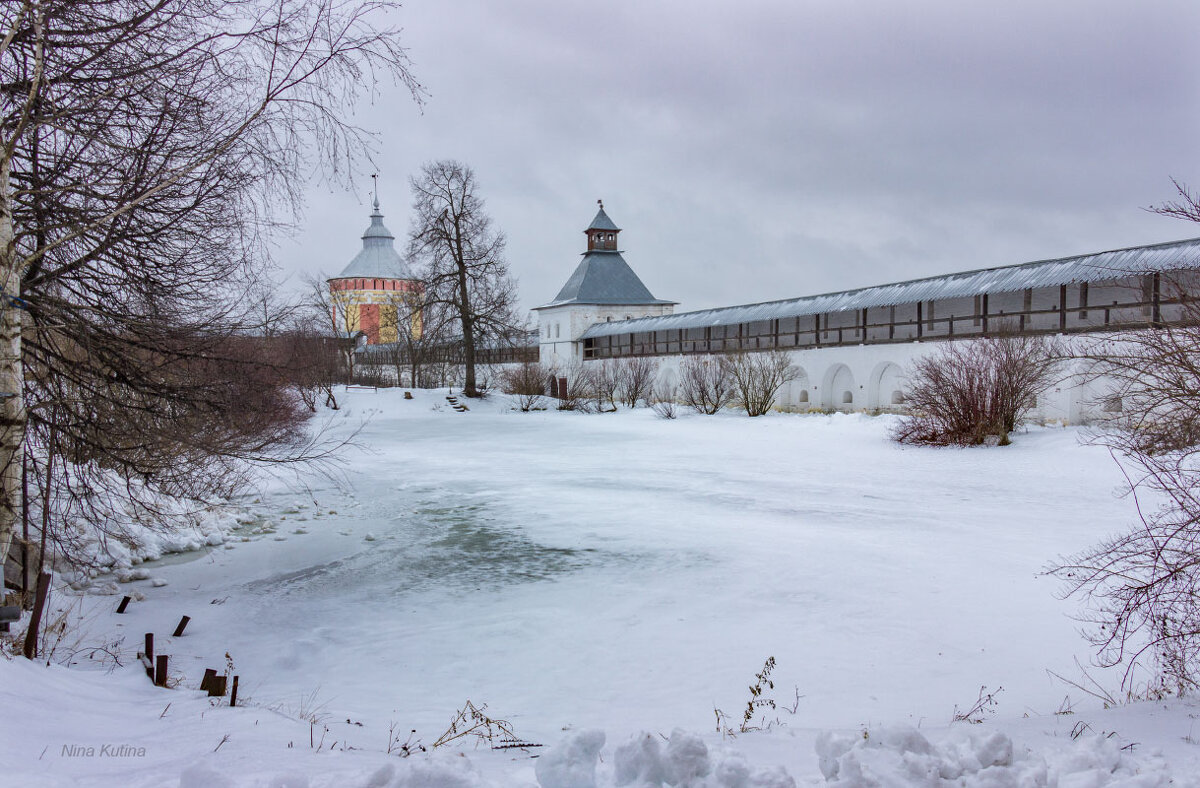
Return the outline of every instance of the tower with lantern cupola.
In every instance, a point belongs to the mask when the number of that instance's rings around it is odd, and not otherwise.
[[[541,363],[549,368],[562,371],[583,360],[581,336],[593,323],[671,314],[677,302],[655,298],[628,264],[618,248],[618,236],[621,231],[605,212],[602,201],[598,200],[599,210],[585,231],[587,245],[583,258],[553,300],[534,309],[538,317],[540,356]]]

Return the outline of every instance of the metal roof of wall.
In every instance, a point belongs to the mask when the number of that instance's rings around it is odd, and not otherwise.
[[[852,290],[797,298],[597,324],[589,328],[582,336],[588,338],[648,331],[680,329],[733,324],[970,296],[1076,283],[1104,281],[1132,275],[1200,267],[1200,238],[1180,241],[938,276]]]

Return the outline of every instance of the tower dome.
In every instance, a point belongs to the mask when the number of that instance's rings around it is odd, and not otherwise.
[[[410,332],[419,337],[421,329],[420,303],[424,289],[395,247],[395,237],[384,224],[377,195],[373,202],[370,224],[362,235],[362,249],[338,275],[328,280],[335,324],[346,337],[365,334],[368,344],[397,342],[402,332]]]

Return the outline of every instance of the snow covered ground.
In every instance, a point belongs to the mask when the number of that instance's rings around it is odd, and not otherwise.
[[[1122,477],[1105,450],[1081,445],[1074,428],[1032,428],[1003,449],[902,449],[887,441],[888,417],[792,415],[657,418],[646,409],[609,414],[513,411],[500,395],[455,413],[440,392],[381,391],[348,391],[334,428],[348,433],[369,417],[339,481],[312,477],[306,489],[270,481],[243,502],[253,517],[208,550],[145,564],[120,587],[146,597],[116,616],[117,597],[84,596],[81,626],[72,670],[0,661],[0,761],[31,785],[539,785],[633,784],[784,785],[829,781],[839,785],[1200,785],[1199,706],[1176,700],[1102,710],[1097,700],[1049,677],[1047,669],[1075,678],[1089,654],[1051,580],[1037,575],[1049,558],[1080,549],[1134,521],[1133,502],[1114,496]],[[468,699],[541,748],[491,750],[474,738],[405,759],[386,753],[393,732],[429,748]],[[245,709],[229,709],[193,692],[205,668],[225,669],[227,652],[240,676]],[[154,689],[131,663],[144,632],[154,632],[182,690]],[[777,666],[754,724],[770,729],[728,737],[716,732],[718,708],[736,731],[756,677],[769,656]],[[953,713],[973,706],[983,686],[996,693],[981,725],[949,724]],[[108,675],[103,654],[85,648],[108,643],[126,666]],[[192,618],[182,638],[168,637],[182,614]],[[1114,689],[1119,677],[1094,674]]]

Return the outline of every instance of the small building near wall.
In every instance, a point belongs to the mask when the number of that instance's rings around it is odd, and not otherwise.
[[[624,259],[618,248],[618,236],[621,231],[605,212],[602,203],[595,218],[584,232],[587,238],[587,246],[582,259],[566,283],[552,301],[536,308],[541,363],[560,377],[568,375],[569,368],[583,362],[581,337],[593,324],[672,314],[677,302],[655,298]]]
[[[334,321],[340,335],[351,337],[361,332],[370,345],[397,342],[402,332],[410,332],[419,337],[421,332],[421,305],[424,289],[394,247],[395,236],[383,225],[379,203],[376,197],[371,216],[371,223],[362,236],[363,248],[337,276],[328,280]]]

